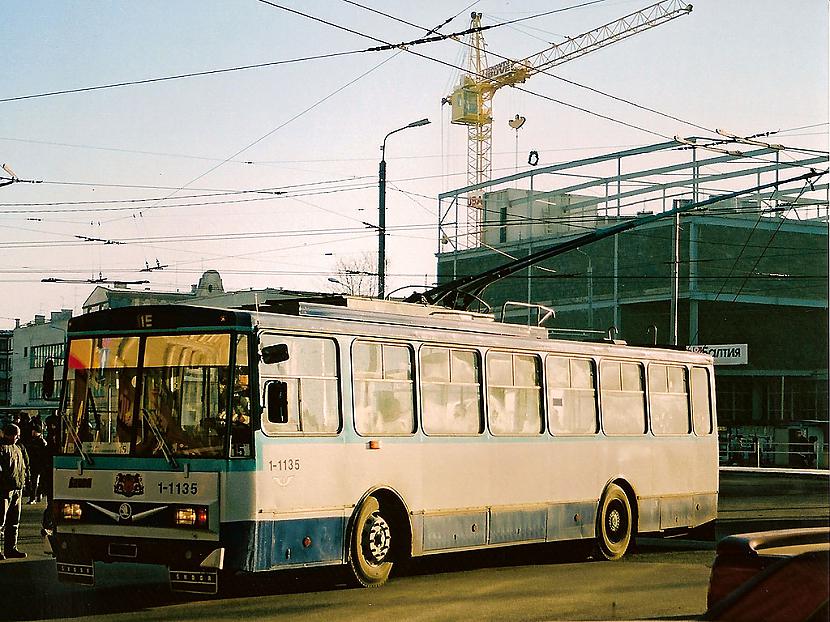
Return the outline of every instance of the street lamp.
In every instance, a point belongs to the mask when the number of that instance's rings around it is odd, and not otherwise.
[[[411,128],[426,125],[430,123],[429,119],[424,118],[389,132],[384,138],[381,148],[382,158],[379,165],[379,204],[378,229],[378,288],[377,297],[381,299],[385,298],[385,228],[386,171],[385,150],[386,140],[393,134]]]

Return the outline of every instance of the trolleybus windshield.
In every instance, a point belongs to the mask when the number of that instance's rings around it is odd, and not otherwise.
[[[226,454],[228,428],[232,423],[235,438],[242,438],[237,428],[250,425],[250,398],[247,336],[226,334],[178,334],[172,335],[71,338],[68,350],[66,388],[63,404],[65,424],[70,427],[65,436],[64,453],[127,455],[139,457],[176,456],[218,458]],[[235,445],[231,448],[236,456],[251,454]]]

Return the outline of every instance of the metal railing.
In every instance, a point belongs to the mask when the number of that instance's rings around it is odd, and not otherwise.
[[[740,438],[719,441],[719,459],[721,466],[778,467],[790,468],[827,469],[828,465],[826,447],[822,453],[813,442],[775,442],[762,438]]]

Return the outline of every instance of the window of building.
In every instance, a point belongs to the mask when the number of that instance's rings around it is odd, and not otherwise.
[[[59,400],[62,386],[62,380],[55,380],[54,387],[54,391],[52,397],[47,399],[43,395],[43,381],[35,381],[28,383],[28,396],[30,400],[52,401],[56,402]]]
[[[688,434],[690,429],[689,394],[686,369],[681,366],[651,363],[648,368],[649,388],[649,397],[652,432],[656,435],[665,435]]]
[[[489,426],[492,433],[499,435],[538,435],[542,430],[541,367],[539,357],[534,355],[492,351],[487,354],[487,395]]]
[[[596,394],[596,378],[593,361],[589,359],[568,358],[557,356],[548,356],[546,360],[547,392],[550,431],[555,434],[595,434],[598,430]]]
[[[645,407],[642,366],[638,363],[615,361],[602,361],[600,368],[600,375],[603,431],[610,435],[644,434],[646,430]]]
[[[719,425],[739,425],[752,423],[752,378],[747,378],[719,375],[715,386],[716,390]]]
[[[409,434],[415,431],[414,400],[414,392],[411,351],[408,346],[366,341],[355,341],[352,350],[352,364],[354,376],[354,399],[356,431],[362,435],[380,435]]]
[[[63,360],[64,354],[64,343],[55,343],[33,346],[30,349],[30,368],[41,368],[45,366],[46,361],[51,360],[58,365]]]
[[[426,434],[476,434],[481,432],[482,412],[479,357],[477,352],[446,347],[423,346],[420,351],[420,369],[423,427]]]
[[[268,410],[264,419],[264,427],[267,432],[281,434],[336,434],[340,428],[340,417],[336,346],[332,339],[281,336],[266,336],[266,342],[285,344],[288,349],[289,358],[282,362],[264,365],[262,369],[267,393],[275,391],[281,394],[285,411],[279,414]],[[266,397],[266,408],[271,408]],[[270,387],[271,382],[277,385]]]
[[[508,210],[507,206],[502,206],[499,211],[499,242],[504,244],[507,240],[507,224]]]

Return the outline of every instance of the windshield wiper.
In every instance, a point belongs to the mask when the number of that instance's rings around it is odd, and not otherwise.
[[[141,412],[151,431],[158,441],[163,454],[165,458],[172,468],[177,468],[178,466],[172,451],[163,434],[147,409],[142,407]]]
[[[61,410],[61,416],[66,430],[68,434],[72,439],[83,461],[90,465],[94,465],[90,456],[84,452],[83,445],[75,429],[72,421],[66,411]]]

